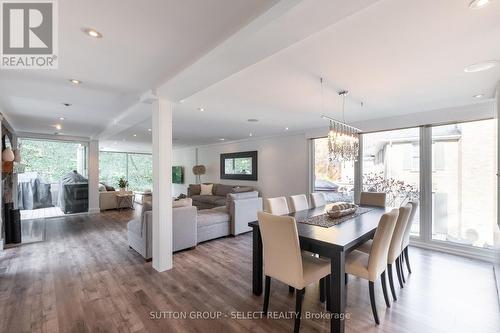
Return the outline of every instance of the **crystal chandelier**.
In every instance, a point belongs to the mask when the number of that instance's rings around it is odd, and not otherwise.
[[[349,91],[342,91],[338,93],[343,99],[342,113],[344,122],[322,115],[322,118],[330,121],[328,137],[329,162],[332,163],[335,161],[347,162],[348,161],[357,161],[359,153],[359,136],[360,130],[345,123],[345,101]],[[324,83],[322,79],[320,83]]]

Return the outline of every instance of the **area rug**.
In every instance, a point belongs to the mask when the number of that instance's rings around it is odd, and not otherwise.
[[[297,222],[302,223],[328,228],[334,226],[363,214],[373,210],[373,208],[359,207],[355,213],[335,219],[328,216],[328,214],[324,214],[312,217],[302,220],[297,220]]]

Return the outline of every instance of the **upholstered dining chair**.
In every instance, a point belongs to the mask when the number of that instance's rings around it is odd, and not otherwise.
[[[326,199],[324,193],[319,192],[315,192],[310,194],[310,198],[311,206],[312,208],[324,206],[326,205]]]
[[[399,213],[395,228],[392,237],[387,258],[387,266],[390,288],[394,301],[397,301],[393,280],[392,268],[395,263],[396,271],[401,288],[403,288],[402,271],[402,246],[404,234],[408,224],[410,216],[413,210],[413,206],[409,203],[404,206],[399,208]],[[357,250],[367,253],[370,253],[374,242],[371,240],[357,248]],[[388,299],[386,299],[386,305],[390,308],[390,303]]]
[[[309,209],[309,205],[305,194],[299,194],[301,195],[297,195],[291,196],[289,197],[290,207],[289,206],[290,212],[295,212]]]
[[[346,257],[346,263],[345,272],[363,279],[368,280],[369,284],[369,290],[371,306],[375,322],[378,326],[379,322],[374,292],[374,284],[380,276],[381,278],[385,301],[387,305],[388,298],[387,293],[385,273],[389,248],[398,217],[399,213],[399,209],[394,209],[390,212],[382,215],[373,239],[373,243],[369,254],[356,250],[349,253]]]
[[[265,198],[264,201],[264,211],[274,215],[285,215],[290,213],[286,198],[284,197],[276,197],[274,198]]]
[[[297,228],[295,218],[288,216],[278,216],[263,212],[258,212],[258,216],[259,226],[262,238],[264,259],[265,288],[263,310],[264,316],[268,313],[271,279],[274,278],[296,289],[296,315],[294,327],[294,332],[299,332],[301,316],[301,310],[305,287],[326,277],[329,282],[330,266],[330,260],[320,258],[302,253],[300,247]],[[327,291],[327,299],[330,293]],[[329,289],[329,285],[327,282],[327,289]]]
[[[409,260],[408,248],[410,240],[410,236],[412,225],[414,221],[414,218],[419,206],[417,201],[411,201],[410,204],[412,205],[412,209],[411,213],[409,217],[409,220],[405,230],[402,242],[401,250],[404,255],[404,260],[406,264],[408,270],[409,275],[410,274],[412,273],[410,265]],[[404,276],[403,269],[401,269],[402,279],[403,278],[404,280]]]
[[[381,207],[385,207],[386,205],[386,193],[380,192],[361,192],[360,199],[360,205],[364,205]]]

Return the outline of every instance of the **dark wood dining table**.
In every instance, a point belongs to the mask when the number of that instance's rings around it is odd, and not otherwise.
[[[353,217],[337,225],[328,228],[304,223],[297,222],[297,227],[301,249],[318,254],[331,260],[330,290],[331,308],[331,332],[340,333],[345,332],[345,310],[346,302],[345,279],[345,260],[346,254],[373,237],[381,217],[387,210],[381,207],[361,206],[372,209],[367,212]],[[253,293],[261,296],[263,287],[263,256],[262,241],[258,221],[248,223],[253,230]],[[299,221],[326,213],[330,205],[310,209],[288,214]]]

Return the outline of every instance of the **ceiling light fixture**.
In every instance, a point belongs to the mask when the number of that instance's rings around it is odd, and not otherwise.
[[[73,104],[67,103],[61,103],[66,107],[68,107],[72,105]]]
[[[226,140],[223,138],[218,139],[221,141],[222,141]]]
[[[498,66],[499,62],[496,60],[488,60],[490,61],[486,61],[478,63],[473,64],[466,67],[465,67],[464,71],[468,73],[480,72],[483,71],[491,69],[497,66]]]
[[[102,38],[102,34],[96,30],[91,28],[85,28],[84,31],[88,36],[95,38]]]
[[[485,7],[491,3],[491,0],[474,0],[469,4],[469,8],[474,9],[479,9]]]
[[[201,112],[205,111],[205,109],[201,107],[200,107],[197,109]]]
[[[182,98],[179,102],[180,104],[181,102],[181,104],[185,102],[184,98],[183,100]]]
[[[249,136],[252,137],[253,135],[252,131],[251,133],[250,131]]]
[[[484,94],[477,94],[472,97],[479,99],[484,97]]]
[[[75,85],[78,85],[82,83],[80,80],[73,79],[69,79],[70,82]]]
[[[63,117],[59,117],[60,120],[63,121],[66,119]]]
[[[333,118],[323,115],[321,117],[330,121],[328,137],[328,143],[329,159],[330,165],[338,161],[357,161],[359,153],[359,136],[360,130],[347,124],[345,121],[345,104],[347,96],[350,93],[346,90],[338,92],[338,94],[342,99],[342,121],[339,121]],[[323,110],[323,78],[320,79],[321,87],[321,106]]]
[[[287,131],[290,129],[287,127],[284,129]]]
[[[257,122],[260,120],[256,119],[250,118],[252,119],[247,119],[248,122]]]
[[[153,130],[150,128],[149,127],[148,132],[151,132]]]
[[[137,137],[137,134],[133,134],[134,137]]]
[[[62,128],[63,127],[59,124],[56,124],[55,127],[57,130],[61,130]]]

